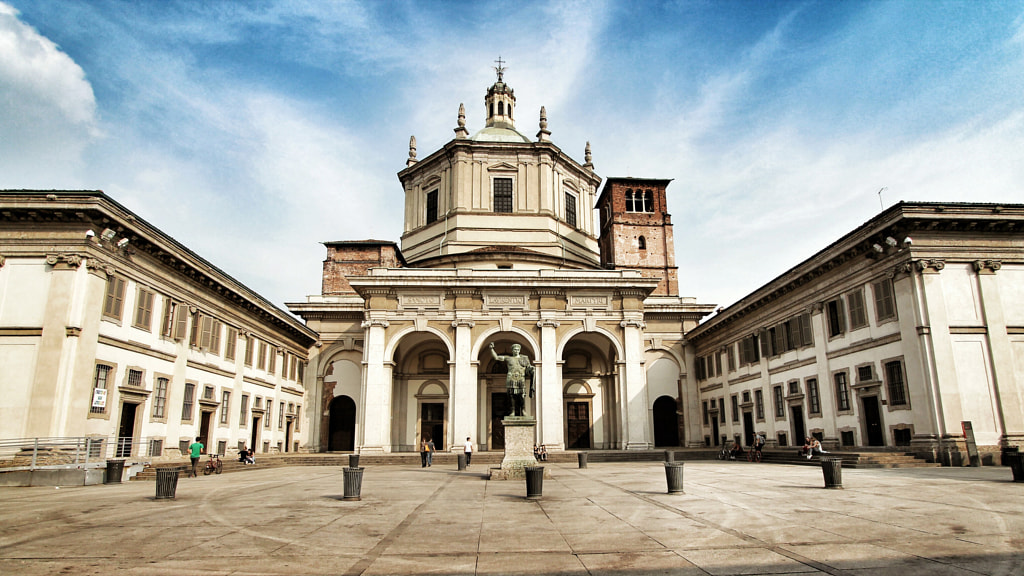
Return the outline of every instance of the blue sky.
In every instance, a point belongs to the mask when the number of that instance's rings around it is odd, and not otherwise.
[[[669,178],[680,292],[703,303],[729,305],[899,200],[1024,202],[1024,1],[864,1],[490,2],[168,1],[0,0],[0,188],[100,189],[279,306],[319,293],[324,241],[371,238],[398,241],[402,228],[402,189],[395,175],[404,166],[411,134],[423,158],[453,137],[459,103],[465,103],[470,132],[483,128],[483,97],[499,55],[509,64],[505,79],[516,90],[519,131],[533,135],[541,105],[546,107],[553,141],[580,162],[588,140],[598,175]]]

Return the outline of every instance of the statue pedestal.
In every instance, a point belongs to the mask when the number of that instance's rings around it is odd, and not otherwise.
[[[535,418],[524,416],[510,416],[503,419],[505,438],[505,453],[500,468],[491,469],[490,479],[498,480],[519,479],[526,479],[524,467],[538,465],[533,453],[533,448],[536,436],[535,432],[536,422]],[[550,478],[550,473],[545,469],[545,476]]]

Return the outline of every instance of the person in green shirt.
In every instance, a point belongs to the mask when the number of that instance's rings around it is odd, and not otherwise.
[[[202,451],[204,449],[204,445],[200,442],[200,438],[198,436],[193,443],[189,446],[191,462],[191,469],[189,477],[198,477],[197,471]]]

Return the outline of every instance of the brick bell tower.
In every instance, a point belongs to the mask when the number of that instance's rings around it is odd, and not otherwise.
[[[613,178],[607,178],[597,204],[600,215],[600,230],[599,245],[602,266],[607,269],[638,269],[644,277],[662,279],[652,295],[678,296],[677,268],[674,261],[674,244],[671,217],[667,210],[666,189],[671,180],[638,178]]]

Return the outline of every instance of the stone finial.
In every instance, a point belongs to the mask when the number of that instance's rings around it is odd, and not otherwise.
[[[589,168],[587,169],[593,170],[594,166],[592,162],[591,144],[587,140],[585,148],[585,162],[584,167]]]
[[[458,116],[458,127],[454,130],[456,134],[456,139],[464,139],[468,137],[468,130],[466,129],[465,110],[464,104],[460,103],[459,111]]]
[[[415,136],[411,136],[409,146],[409,157],[407,161],[407,167],[412,165],[418,162],[417,158],[417,154],[416,141]]]
[[[540,116],[539,125],[540,129],[537,136],[539,142],[550,142],[550,132],[547,128],[548,125],[545,106],[542,106],[540,110]]]

